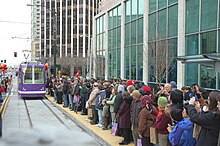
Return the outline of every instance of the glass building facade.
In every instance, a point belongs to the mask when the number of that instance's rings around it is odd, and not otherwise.
[[[179,56],[196,56],[206,54],[220,53],[219,44],[220,40],[219,31],[220,23],[219,25],[220,6],[218,0],[184,0],[180,1],[176,0],[121,0],[117,2],[112,0],[112,4],[106,2],[108,6],[104,5],[106,0],[102,1],[103,6],[101,14],[95,16],[96,30],[96,35],[93,36],[96,41],[93,50],[96,50],[96,63],[96,67],[94,74],[96,77],[101,76],[107,78],[112,78],[116,77],[125,79],[140,80],[147,82],[157,83],[159,82],[164,83],[172,81],[176,81],[178,86],[188,85],[189,86],[196,83],[205,88],[212,89],[219,89],[220,87],[219,73],[216,73],[214,67],[198,64],[183,64],[175,59]],[[99,63],[103,63],[102,67],[98,67]],[[105,74],[100,74],[99,72],[103,72]],[[104,57],[99,61],[100,57]]]

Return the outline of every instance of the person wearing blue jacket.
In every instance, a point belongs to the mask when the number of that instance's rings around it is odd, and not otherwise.
[[[103,85],[98,85],[99,92],[96,97],[95,109],[98,111],[98,117],[99,123],[98,121],[98,125],[101,129],[103,126],[103,116],[102,118],[103,106],[102,102],[106,97],[106,93],[104,89]]]
[[[169,140],[172,145],[173,146],[195,146],[196,144],[196,140],[197,139],[193,138],[193,124],[189,119],[185,118],[182,117],[182,112],[184,112],[180,109],[177,109],[175,108],[171,110],[170,115],[174,123],[176,123],[175,126],[168,125],[169,137],[168,135]]]

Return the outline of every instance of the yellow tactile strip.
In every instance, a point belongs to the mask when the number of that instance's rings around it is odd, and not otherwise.
[[[1,106],[0,107],[0,113],[3,113],[1,114],[2,116],[2,120],[4,118],[4,114],[9,101],[10,97],[7,93],[6,96]]]
[[[81,115],[81,114],[79,111],[77,114],[69,109],[70,108],[63,108],[63,104],[57,104],[54,102],[54,98],[50,96],[46,95],[47,99],[52,102],[55,106],[62,110],[67,114],[72,116],[72,120],[78,124],[79,126],[90,134],[95,134],[92,136],[95,136],[102,145],[108,145],[115,146],[119,146],[119,144],[123,139],[122,137],[118,137],[118,136],[111,135],[110,130],[103,130],[96,125],[92,125],[86,121],[87,117],[86,115]],[[133,146],[134,144],[132,143],[127,146]]]

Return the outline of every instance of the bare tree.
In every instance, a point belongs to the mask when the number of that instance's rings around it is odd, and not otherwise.
[[[149,57],[148,64],[149,62],[148,72],[150,76],[150,79],[154,81],[160,86],[163,81],[168,82],[168,74],[173,71],[173,69],[175,65],[174,56],[175,52],[171,49],[172,47],[172,43],[167,40],[161,40],[163,41],[152,42],[148,44],[149,50],[150,51],[144,53],[149,53]]]

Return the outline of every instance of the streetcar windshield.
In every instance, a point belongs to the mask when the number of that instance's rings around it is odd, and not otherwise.
[[[35,82],[34,80],[35,84],[43,84],[44,82],[44,78],[43,69],[41,68],[34,68],[34,76]]]
[[[32,84],[32,68],[31,67],[27,67],[23,72],[23,83],[26,84]]]
[[[44,77],[43,68],[36,68],[32,67],[28,67],[24,69],[23,72],[23,84],[44,84]]]

